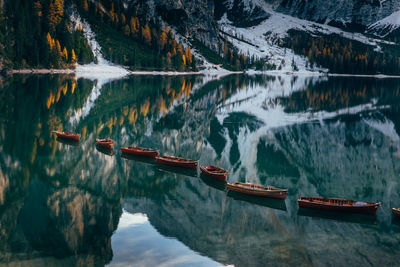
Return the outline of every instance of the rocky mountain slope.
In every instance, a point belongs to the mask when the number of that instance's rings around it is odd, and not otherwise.
[[[245,55],[246,58],[255,58],[261,62],[257,65],[246,65],[241,67],[262,70],[289,71],[321,71],[348,72],[348,68],[334,67],[345,63],[346,53],[341,51],[349,51],[347,45],[363,46],[350,52],[351,61],[356,63],[355,58],[362,58],[368,53],[367,62],[378,62],[373,66],[369,66],[364,62],[356,62],[365,66],[359,72],[368,74],[387,73],[394,68],[393,74],[397,73],[400,68],[396,62],[400,54],[400,50],[396,38],[391,37],[400,25],[397,20],[396,12],[400,9],[400,3],[396,1],[368,1],[345,0],[331,1],[326,5],[320,1],[284,0],[248,0],[244,1],[232,0],[197,1],[195,5],[192,1],[176,1],[154,0],[147,1],[123,0],[122,4],[125,11],[146,19],[145,21],[167,24],[173,27],[177,35],[182,42],[193,49],[195,56],[217,64],[229,59],[229,54]],[[312,51],[312,57],[308,50],[312,45],[299,48],[300,44],[293,44],[287,40],[295,37],[292,30],[303,32],[310,38],[310,42],[322,42],[318,39],[326,41],[325,47],[318,47],[319,51]],[[329,63],[327,59],[314,59],[315,54],[322,53],[323,48],[332,50],[333,54],[340,62]],[[216,60],[206,51],[197,48],[199,42],[210,50],[223,61]],[[333,51],[336,42],[344,43],[354,42],[339,47],[338,51]],[[205,65],[204,60],[200,60],[200,65]],[[298,53],[302,48],[305,53]]]
[[[365,29],[370,25],[391,15],[400,9],[400,2],[395,0],[374,0],[370,1],[358,0],[342,0],[328,1],[318,0],[314,1],[300,0],[283,0],[277,9],[278,11],[303,19],[339,27],[346,29],[361,30],[361,31]]]
[[[47,24],[52,25],[49,15],[41,17],[43,12],[51,8],[46,1],[38,1],[42,5],[34,6],[30,3],[24,3],[25,9],[32,13],[31,21],[40,21],[43,32],[37,33],[37,44],[25,41],[21,37],[25,30],[20,33],[18,29],[30,28],[23,19],[15,20],[7,24],[5,36],[0,35],[0,63],[6,58],[13,59],[7,55],[7,44],[14,41],[25,48],[30,45],[37,50],[38,57],[31,57],[28,53],[14,54],[19,66],[40,65],[65,66],[56,62],[48,63],[44,56],[48,45],[55,55],[57,50],[51,44],[52,38],[61,43],[60,50],[65,46],[69,55],[75,50],[88,45],[84,42],[74,47],[69,39],[59,33],[65,30],[72,16],[71,7],[77,7],[81,16],[87,19],[107,60],[135,69],[190,70],[222,66],[231,70],[244,70],[249,69],[294,72],[314,71],[367,74],[400,74],[400,53],[398,33],[400,29],[400,2],[395,0],[373,0],[369,1],[353,0],[317,1],[295,0],[205,0],[195,1],[181,0],[177,1],[163,0],[119,0],[97,1],[57,0],[57,4],[64,7],[64,12],[58,12],[64,19],[58,26],[59,30],[50,33],[50,45],[46,40]],[[0,6],[0,20],[14,17],[9,11],[12,1],[1,1]],[[77,62],[87,62],[91,56],[77,54]],[[67,54],[60,51],[61,58],[68,63],[73,62]],[[350,71],[346,64],[355,64],[360,67]],[[82,39],[76,34],[75,43]],[[189,56],[186,50],[188,47],[192,50]],[[305,41],[301,44],[296,38]],[[161,39],[162,31],[166,34]]]

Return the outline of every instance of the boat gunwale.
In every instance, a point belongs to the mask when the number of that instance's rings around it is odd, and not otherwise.
[[[230,187],[235,188],[239,190],[246,190],[252,192],[283,192],[287,193],[288,191],[288,189],[282,189],[272,186],[268,186],[269,188],[273,188],[271,189],[265,189],[266,186],[255,184],[247,183],[236,182],[232,183],[227,183],[227,187]],[[255,185],[259,186],[260,187],[253,187],[254,188],[244,186],[242,186],[247,184],[251,186],[251,185]],[[265,188],[261,188],[260,186],[261,186]]]
[[[59,135],[68,136],[72,136],[70,137],[75,136],[80,137],[80,134],[71,132],[57,131],[51,131],[54,133],[58,136]]]
[[[158,161],[164,161],[176,163],[185,164],[198,164],[198,159],[197,161],[188,159],[181,158],[177,157],[169,156],[163,156],[159,157],[154,158]],[[171,158],[175,158],[179,160],[168,159]]]
[[[109,138],[100,139],[96,138],[96,142],[102,144],[114,144],[117,143],[113,140]]]
[[[148,148],[137,147],[137,146],[135,147],[130,146],[126,147],[121,147],[121,151],[123,150],[127,150],[132,151],[144,153],[149,153],[152,152],[150,153],[158,152],[159,154],[159,150],[152,149]],[[136,149],[139,148],[140,150]]]
[[[351,208],[364,208],[373,207],[377,206],[378,209],[381,205],[382,204],[379,202],[373,202],[357,201],[349,199],[334,198],[310,197],[301,197],[297,200],[299,204],[300,202],[307,203],[311,203],[317,205],[330,207]],[[332,199],[334,200],[351,201],[353,202],[353,204],[347,205],[341,205],[338,203],[331,202],[325,201],[310,201],[310,199],[314,199],[327,200]],[[352,205],[357,202],[361,202],[366,204],[363,205],[356,205],[358,206]]]
[[[212,175],[223,176],[227,176],[229,175],[229,171],[226,170],[222,168],[214,166],[200,166],[200,170],[208,174]],[[207,169],[207,168],[211,167],[212,167],[222,170],[222,172],[214,172]]]

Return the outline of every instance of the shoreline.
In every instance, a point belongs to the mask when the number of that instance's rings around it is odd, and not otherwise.
[[[317,72],[295,72],[281,71],[283,72],[275,71],[232,71],[225,70],[223,71],[204,71],[206,70],[198,71],[187,72],[171,71],[132,71],[126,70],[126,76],[133,75],[162,75],[169,76],[192,75],[227,75],[236,74],[259,75],[282,75],[305,76],[320,76],[343,77],[360,77],[385,79],[386,78],[400,78],[400,75],[371,74],[348,74]],[[81,72],[74,69],[18,69],[14,70],[7,70],[5,75],[24,74],[81,74],[86,72]],[[101,72],[97,72],[97,74],[101,74]],[[103,74],[109,74],[108,72]]]
[[[19,69],[15,70],[7,70],[6,73],[7,75],[20,74],[74,74],[76,73],[75,69]]]
[[[78,74],[87,73],[85,72],[79,71],[75,69],[18,69],[14,70],[7,70],[5,75],[24,74]],[[167,75],[171,76],[184,75],[190,75],[209,74],[213,74],[215,73],[213,72],[208,73],[208,72],[205,73],[201,71],[193,72],[189,72],[167,71],[131,71],[127,70],[125,75]],[[242,72],[223,72],[224,74],[239,73],[244,73]],[[100,74],[103,72],[96,72],[94,73]],[[104,74],[110,74],[105,72],[104,72]],[[93,73],[91,72],[87,72],[88,73]],[[220,73],[216,73],[214,74],[219,74]]]

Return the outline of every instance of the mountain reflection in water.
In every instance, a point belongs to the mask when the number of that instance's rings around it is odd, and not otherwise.
[[[400,80],[388,79],[333,77],[250,76],[236,75],[208,81],[200,76],[171,77],[153,76],[137,76],[103,84],[99,95],[88,105],[95,82],[62,75],[6,77],[0,87],[0,167],[0,263],[30,265],[104,265],[109,264],[207,266],[213,265],[264,266],[266,262],[274,266],[347,265],[376,266],[397,265],[400,254],[400,228],[391,214],[391,207],[400,207],[399,187],[400,161]],[[200,165],[219,165],[230,172],[229,182],[246,181],[289,189],[288,198],[283,202],[245,196],[226,191],[225,185],[195,173],[160,166],[151,160],[121,155],[120,147],[130,145],[154,148],[164,154],[200,160]],[[299,210],[296,201],[299,196],[318,196],[382,202],[377,217],[346,216]],[[69,130],[81,134],[81,142],[76,146],[57,140],[51,130]],[[100,136],[116,140],[113,157],[98,150],[94,140]]]

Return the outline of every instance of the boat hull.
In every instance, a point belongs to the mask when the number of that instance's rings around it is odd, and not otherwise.
[[[189,161],[185,162],[181,161],[177,161],[170,159],[165,159],[161,157],[156,157],[156,162],[170,166],[177,167],[185,168],[190,169],[197,169],[198,163],[197,161]]]
[[[240,193],[248,195],[256,196],[261,197],[283,200],[285,199],[287,195],[287,191],[285,190],[272,190],[266,191],[258,190],[254,190],[242,187],[236,186],[232,184],[228,183],[227,185],[227,189]]]
[[[299,199],[298,202],[299,207],[304,208],[316,209],[321,210],[338,212],[355,213],[368,214],[372,215],[376,215],[377,212],[380,206],[380,204],[378,203],[370,204],[363,206],[340,205],[331,205],[321,202],[312,202],[304,200]]]
[[[99,151],[99,152],[109,156],[111,156],[115,155],[115,152],[111,149],[109,149],[99,145],[100,144],[96,144],[96,150]]]
[[[114,144],[108,143],[97,143],[98,145],[99,146],[106,149],[110,150],[113,149]]]
[[[226,182],[227,178],[229,174],[229,173],[225,172],[227,173],[216,174],[216,173],[209,172],[206,167],[202,166],[200,166],[200,169],[203,174],[215,179],[220,180],[218,181]]]
[[[159,152],[154,150],[155,151],[141,151],[133,149],[127,148],[121,148],[121,152],[126,154],[138,156],[153,158],[157,157],[159,154]]]
[[[113,149],[113,147],[115,143],[114,141],[103,141],[100,139],[96,139],[97,145],[109,150]]]
[[[56,136],[61,139],[77,142],[81,141],[80,140],[80,136],[78,135],[69,135],[62,132],[55,132]]]

